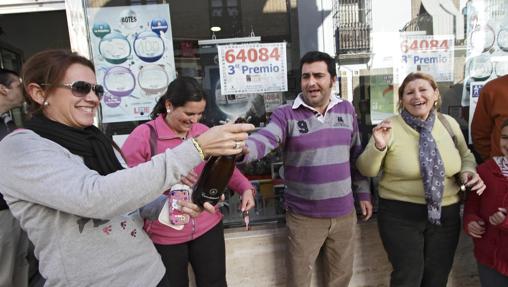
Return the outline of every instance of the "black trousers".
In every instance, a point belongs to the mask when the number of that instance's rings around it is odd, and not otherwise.
[[[452,266],[461,228],[460,211],[460,204],[442,207],[441,226],[430,224],[427,219],[427,207],[423,205],[391,200],[379,199],[378,224],[379,232],[386,252],[393,268],[390,281],[390,287],[446,287],[448,276]]]
[[[480,280],[481,284],[482,287],[495,287],[508,286],[508,276],[506,276],[491,268],[482,264],[478,263],[478,267]]]
[[[226,287],[225,247],[223,226],[222,221],[206,233],[199,237],[191,241],[180,244],[172,245],[162,245],[154,244],[161,257],[166,269],[164,280],[168,281],[170,287],[189,287],[188,268],[188,264],[191,264],[195,275],[197,287]]]

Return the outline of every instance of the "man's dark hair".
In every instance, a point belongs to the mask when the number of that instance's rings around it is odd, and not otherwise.
[[[0,68],[0,84],[5,85],[3,86],[9,87],[11,83],[20,77],[18,73],[14,71],[8,69]],[[13,78],[14,75],[17,78]]]
[[[327,69],[330,74],[332,78],[336,76],[336,64],[335,59],[326,53],[325,53],[318,51],[312,51],[308,52],[301,58],[300,63],[300,73],[301,73],[303,65],[307,63],[307,64],[316,62],[321,61],[325,62],[327,66]]]

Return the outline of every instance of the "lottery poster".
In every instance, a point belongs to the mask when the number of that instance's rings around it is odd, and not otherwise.
[[[96,69],[97,82],[105,87],[105,94],[101,102],[102,110],[102,119],[104,123],[144,120],[149,119],[149,115],[159,97],[165,93],[168,85],[176,76],[175,70],[169,4],[155,4],[150,5],[92,8],[87,8],[87,14],[93,59]]]

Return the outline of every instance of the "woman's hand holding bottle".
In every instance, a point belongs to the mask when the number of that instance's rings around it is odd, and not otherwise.
[[[210,129],[195,139],[201,148],[205,156],[216,155],[232,155],[240,153],[245,145],[245,140],[247,139],[249,131],[253,131],[255,127],[251,124],[224,124],[226,125],[215,126]]]

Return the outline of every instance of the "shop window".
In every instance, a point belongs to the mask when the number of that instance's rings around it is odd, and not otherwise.
[[[168,84],[173,77],[167,70],[168,62],[164,62],[165,54],[156,54],[161,46],[157,30],[154,37],[153,25],[162,29],[166,23],[153,10],[150,17],[155,19],[141,17],[141,7],[148,7],[152,4],[168,4],[170,19],[167,23],[171,30],[164,34],[171,32],[172,56],[174,60],[174,76],[181,75],[194,77],[201,83],[207,95],[207,106],[202,122],[209,126],[220,124],[239,116],[245,118],[258,127],[266,125],[272,110],[284,102],[295,97],[299,88],[297,72],[293,67],[298,67],[299,45],[292,39],[297,39],[298,29],[288,25],[296,22],[296,6],[291,7],[286,0],[270,0],[271,4],[281,8],[276,11],[264,11],[265,1],[239,0],[192,0],[182,1],[88,0],[90,26],[95,33],[91,35],[93,45],[108,41],[115,44],[115,49],[94,50],[94,59],[98,68],[98,79],[103,82],[113,73],[119,88],[113,91],[120,100],[110,104],[118,115],[131,108],[131,104],[137,99],[142,100],[153,98],[152,103],[163,93],[157,89],[162,85],[155,80],[149,80],[149,75],[161,75],[157,79],[169,78]],[[289,91],[277,93],[234,94],[220,97],[220,87],[216,84],[219,77],[219,68],[217,60],[217,49],[215,45],[198,45],[199,40],[222,39],[248,38],[252,35],[259,36],[260,43],[285,42],[287,47],[288,83]],[[256,201],[257,205],[251,214],[251,224],[282,221],[284,212],[281,198],[285,188],[279,174],[282,159],[279,150],[261,160],[250,164],[242,168],[244,173],[257,189]],[[120,139],[131,132],[136,126],[148,120],[146,116],[142,119],[107,120],[104,116],[101,121],[101,126],[107,134],[116,139]],[[236,226],[243,222],[237,208],[239,200],[238,195],[231,195],[228,191],[227,199],[222,208],[225,215],[224,221],[226,226]],[[99,13],[101,8],[116,8],[115,13],[95,23],[92,15]],[[137,116],[150,114],[150,109],[145,106],[137,108]],[[131,89],[127,89],[124,94],[120,90],[127,86],[132,81]],[[116,24],[117,19],[124,19],[122,24]],[[216,32],[211,31],[211,27],[220,27]],[[170,46],[165,41],[163,50]],[[223,104],[222,97],[229,104]],[[124,55],[119,55],[119,51],[124,51]],[[144,83],[143,76],[149,81]]]

